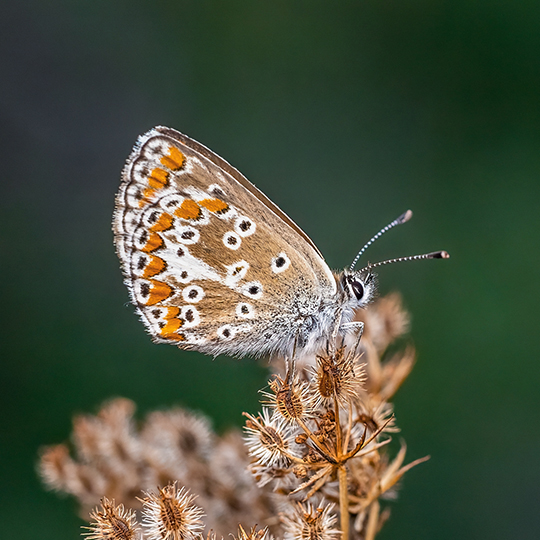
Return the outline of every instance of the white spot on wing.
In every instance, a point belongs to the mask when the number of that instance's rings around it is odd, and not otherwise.
[[[176,237],[178,242],[189,245],[190,244],[194,244],[198,242],[200,237],[199,231],[195,228],[191,226],[187,225],[182,225],[180,226],[176,226],[175,229],[177,233]]]
[[[272,272],[276,273],[280,273],[286,271],[290,266],[291,262],[288,256],[284,252],[280,252],[277,256],[273,258],[271,262],[271,266]]]
[[[227,324],[222,326],[217,329],[217,333],[218,337],[226,341],[230,340],[235,336],[236,332],[235,328],[232,326]]]
[[[242,237],[246,237],[251,235],[255,232],[256,228],[255,222],[249,218],[245,216],[240,216],[235,220],[234,227],[236,233]]]
[[[185,301],[189,303],[196,303],[203,299],[205,295],[205,293],[201,286],[196,285],[192,285],[185,288],[182,293],[182,296]]]
[[[261,283],[257,281],[253,281],[244,284],[240,289],[240,292],[246,296],[255,299],[260,299],[263,295],[263,288]]]
[[[240,246],[242,241],[240,237],[237,233],[232,231],[227,231],[224,235],[222,240],[224,245],[229,249],[233,250],[237,250]]]
[[[228,287],[232,287],[236,285],[239,281],[245,277],[250,267],[249,262],[248,264],[245,260],[241,260],[225,267],[227,271],[227,275],[225,279],[225,283]]]
[[[197,327],[200,323],[200,316],[198,311],[194,306],[188,305],[190,306],[183,306],[180,311],[180,317],[183,321],[182,327],[189,328]]]
[[[254,307],[250,304],[248,303],[242,302],[236,305],[236,314],[237,316],[242,318],[249,319],[253,318],[255,315],[255,311]]]

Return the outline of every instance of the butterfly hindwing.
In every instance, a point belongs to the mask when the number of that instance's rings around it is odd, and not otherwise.
[[[183,348],[193,348],[209,354],[223,353],[241,355],[282,349],[284,340],[294,339],[294,319],[299,311],[315,311],[322,298],[335,294],[336,283],[333,276],[311,240],[280,210],[228,163],[200,144],[169,128],[155,128],[140,139],[125,167],[114,219],[115,241],[128,288],[147,328],[156,341],[176,343]]]

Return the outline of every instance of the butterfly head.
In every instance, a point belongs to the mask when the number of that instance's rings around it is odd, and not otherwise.
[[[374,298],[377,288],[377,283],[376,274],[372,272],[369,266],[358,271],[344,270],[340,277],[342,288],[345,295],[348,300],[356,308],[364,307]]]
[[[343,271],[340,275],[340,279],[343,291],[350,303],[356,308],[366,306],[374,297],[377,289],[376,274],[372,271],[377,267],[398,262],[426,259],[441,258],[449,258],[448,252],[440,251],[419,255],[389,259],[375,263],[371,263],[359,270],[353,270],[356,264],[362,255],[371,244],[392,228],[405,223],[411,219],[412,215],[412,211],[408,210],[383,228],[366,243],[355,257],[349,268]]]

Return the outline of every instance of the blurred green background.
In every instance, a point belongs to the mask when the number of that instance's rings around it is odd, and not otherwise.
[[[416,213],[412,222],[388,235],[370,250],[370,260],[440,249],[449,250],[452,259],[391,266],[380,270],[381,292],[400,290],[413,316],[413,336],[419,352],[419,363],[396,399],[396,416],[408,446],[408,460],[431,454],[432,460],[408,473],[380,539],[535,539],[540,537],[540,442],[539,415],[540,343],[538,337],[540,245],[540,3],[524,1],[296,2],[120,0],[67,1],[7,0],[0,6],[1,260],[2,283],[0,460],[2,485],[0,511],[3,538],[77,539],[82,522],[75,516],[75,502],[44,491],[34,471],[39,446],[67,440],[74,412],[94,412],[104,399],[120,395],[136,400],[140,413],[179,403],[212,416],[217,430],[242,423],[241,410],[257,411],[257,390],[266,384],[264,367],[250,360],[213,359],[152,343],[129,305],[113,246],[110,222],[122,165],[138,135],[159,123],[177,128],[216,151],[251,179],[313,238],[333,268],[347,265],[366,238],[409,207]]]

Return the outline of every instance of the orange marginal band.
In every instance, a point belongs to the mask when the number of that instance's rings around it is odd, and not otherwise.
[[[142,207],[146,205],[154,196],[156,192],[156,190],[151,188],[147,188],[143,190],[142,197],[139,201],[139,206]]]
[[[228,205],[224,202],[218,199],[204,199],[197,204],[204,207],[210,211],[215,213],[216,212],[222,212],[228,209]]]
[[[159,248],[163,245],[163,240],[159,234],[154,232],[151,232],[145,245],[142,249],[142,251],[147,252],[151,252]]]
[[[177,334],[173,334],[182,326],[183,322],[177,318],[172,319],[167,321],[166,325],[161,329],[160,334],[164,337],[171,339],[178,339],[180,336]]]
[[[184,165],[185,161],[185,157],[183,153],[179,149],[175,147],[170,147],[168,156],[163,156],[160,160],[161,164],[165,166],[171,170],[175,171],[179,169]]]
[[[178,217],[184,219],[192,219],[197,220],[201,215],[201,210],[198,204],[194,201],[190,199],[185,199],[180,207],[176,209],[175,214]]]
[[[147,279],[156,275],[164,271],[167,267],[166,262],[162,259],[154,255],[150,255],[150,260],[146,266],[142,277]]]
[[[180,308],[176,306],[167,306],[166,309],[167,309],[167,313],[162,317],[166,320],[171,319],[175,317],[179,314],[180,310]]]
[[[171,228],[173,224],[173,216],[167,213],[163,213],[155,224],[148,229],[152,232],[158,232],[167,230]]]
[[[148,299],[146,303],[148,305],[154,305],[164,300],[170,296],[172,292],[171,287],[165,283],[155,280],[150,280],[151,287]]]
[[[168,179],[169,173],[163,169],[159,168],[154,168],[148,178],[150,187],[156,189],[160,189],[164,187],[168,184]]]

